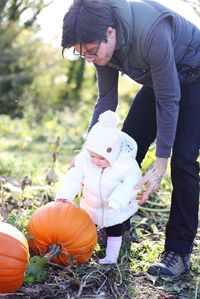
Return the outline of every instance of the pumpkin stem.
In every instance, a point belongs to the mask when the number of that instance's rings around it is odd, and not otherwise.
[[[51,245],[47,248],[49,249],[47,255],[46,253],[45,258],[49,261],[54,258],[60,254],[60,246],[59,246],[55,244]]]

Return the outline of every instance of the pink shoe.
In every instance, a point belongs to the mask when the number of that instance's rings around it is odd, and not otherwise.
[[[112,264],[117,263],[117,260],[114,260],[113,258],[113,260],[107,257],[106,257],[102,259],[99,259],[99,264],[103,264],[101,265],[106,264]]]

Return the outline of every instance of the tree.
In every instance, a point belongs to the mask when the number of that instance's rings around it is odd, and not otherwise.
[[[36,42],[30,32],[36,32],[37,28],[35,25],[36,17],[47,4],[42,0],[1,0],[0,5],[0,114],[8,114],[12,116],[22,116],[23,106],[20,102],[20,99],[23,94],[25,87],[32,82],[33,78],[32,70],[32,55],[34,51],[33,46]]]
[[[38,15],[45,6],[49,5],[51,1],[47,1],[49,2],[45,3],[45,0],[1,0],[0,5],[0,15],[1,25],[5,28],[10,25],[10,23],[16,22],[19,23],[19,22],[26,13],[27,17],[24,17],[24,21],[21,22],[21,28],[26,27],[32,27],[35,22]]]
[[[182,0],[185,2],[189,3],[194,9],[199,16],[200,16],[200,0]]]
[[[81,59],[77,60],[70,60],[67,62],[66,75],[65,73],[66,79],[66,83],[62,90],[60,92],[60,105],[67,104],[68,107],[72,108],[76,108],[77,104],[80,102],[81,92],[84,80],[85,64],[85,59]]]

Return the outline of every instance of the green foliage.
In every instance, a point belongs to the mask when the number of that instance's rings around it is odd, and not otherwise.
[[[154,242],[148,239],[139,243],[135,243],[131,245],[130,255],[131,261],[131,269],[135,270],[136,271],[141,271],[146,272],[147,269],[151,263],[155,262],[155,261],[158,257],[158,255],[162,252],[163,248],[163,241],[158,242]]]
[[[22,179],[27,173],[31,176],[37,172],[38,166],[36,161],[26,161],[23,159],[19,157],[18,157],[14,154],[1,154],[0,157],[0,175],[11,177],[20,178]],[[17,149],[18,148],[13,149],[12,147],[13,151],[16,151]]]
[[[25,51],[27,42],[28,41],[24,40],[24,47],[16,44],[17,37],[14,36],[16,29],[17,25],[12,24],[5,30],[0,30],[0,38],[1,50],[0,63],[1,67],[0,72],[0,107],[1,105],[0,113],[6,113],[15,116],[20,115],[21,110],[19,100],[23,92],[24,86],[31,83],[33,76],[31,70],[31,65],[25,64],[25,59],[28,60],[31,53],[27,49],[25,54]],[[15,40],[15,43],[12,41]]]
[[[197,254],[193,256],[193,265],[192,267],[195,272],[197,272],[198,275],[200,275],[200,242],[196,245],[197,249],[196,247],[197,251]]]
[[[68,68],[66,70],[66,83],[60,91],[60,100],[59,104],[61,108],[67,103],[68,107],[74,109],[79,105],[81,98],[81,93],[82,87],[84,80],[85,60],[86,59],[81,59],[77,60],[72,60],[67,61]]]
[[[36,208],[31,208],[33,209],[14,209],[10,212],[6,221],[10,224],[14,226],[20,230],[26,237],[27,235],[26,229],[28,222],[28,221],[30,218],[35,209]]]
[[[34,30],[33,25],[36,21],[36,17],[45,6],[44,0],[36,1],[29,0],[27,1],[8,0],[10,1],[2,1],[0,7],[0,75],[0,114],[8,114],[15,117],[17,116],[21,116],[23,111],[23,105],[22,100],[25,89],[27,85],[30,85],[33,80],[34,74],[32,70],[36,62],[33,58],[33,54],[37,48],[36,38],[34,35]],[[24,22],[21,21],[23,16]],[[24,17],[25,13],[28,17]]]
[[[58,159],[61,163],[61,170],[66,171],[68,163],[75,154],[75,149],[81,148],[83,141],[83,136],[81,139],[81,128],[76,127],[76,118],[70,115],[71,121],[65,117],[64,111],[60,116],[52,118],[51,120],[45,120],[42,124],[37,126],[34,122],[30,128],[28,123],[25,119],[21,120],[17,119],[11,121],[8,116],[1,116],[0,133],[1,142],[0,165],[0,175],[16,177],[20,182],[24,176],[28,174],[28,175],[33,178],[33,184],[44,184],[47,172],[52,166],[52,151],[50,148],[50,144],[55,140],[56,136],[60,136],[61,140],[61,144]],[[69,124],[68,130],[66,130]]]
[[[26,271],[25,276],[24,283],[31,285],[35,283],[40,283],[44,281],[46,276],[46,272],[44,268],[47,263],[47,259],[44,257],[36,256],[34,256],[30,258],[28,267]]]
[[[23,27],[29,27],[33,25],[35,21],[37,16],[43,8],[47,5],[44,0],[35,1],[31,0],[24,1],[22,0],[2,0],[0,6],[0,17],[5,28],[7,26],[12,22],[19,22],[21,17],[23,17],[23,21],[21,25]]]

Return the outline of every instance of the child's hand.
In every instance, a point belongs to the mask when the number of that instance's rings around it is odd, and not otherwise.
[[[66,199],[55,199],[55,201],[60,202],[70,202]]]

